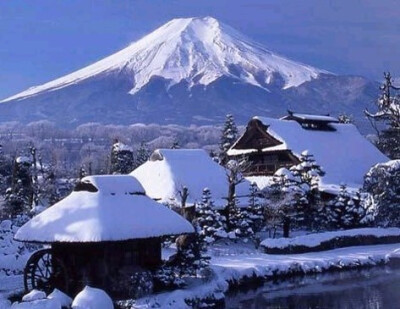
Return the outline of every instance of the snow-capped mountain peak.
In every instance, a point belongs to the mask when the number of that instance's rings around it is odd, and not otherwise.
[[[152,77],[159,76],[169,81],[169,87],[184,81],[191,87],[195,85],[208,85],[223,76],[231,77],[245,83],[251,84],[268,90],[268,86],[278,77],[283,81],[282,88],[296,87],[307,81],[317,78],[319,74],[328,72],[295,62],[275,54],[228,26],[211,17],[185,18],[174,19],[122,50],[106,58],[75,72],[40,86],[34,87],[6,99],[1,102],[27,98],[44,92],[53,91],[99,75],[121,73],[129,77],[132,87],[129,93],[133,95],[139,91],[150,81]]]

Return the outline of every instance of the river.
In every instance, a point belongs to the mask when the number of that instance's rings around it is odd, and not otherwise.
[[[252,290],[232,292],[227,293],[226,301],[226,308],[244,308],[249,309],[258,308],[281,309],[285,308],[306,309],[312,308],[324,309],[326,308],[339,309],[400,309],[400,267],[381,266],[372,268],[321,274],[299,277],[295,277],[284,280],[272,282],[267,282],[262,286]]]

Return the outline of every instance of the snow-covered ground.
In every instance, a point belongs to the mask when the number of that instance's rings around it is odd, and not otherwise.
[[[132,302],[132,308],[189,308],[188,303],[197,304],[205,299],[217,301],[224,298],[224,294],[231,285],[246,284],[246,280],[256,278],[267,280],[279,276],[314,273],[332,270],[340,270],[387,263],[393,260],[400,260],[400,243],[380,245],[350,247],[326,251],[299,254],[275,255],[266,254],[254,248],[253,243],[237,243],[226,240],[221,240],[210,247],[211,265],[212,273],[204,279],[193,279],[187,280],[187,288],[151,295]],[[13,263],[14,267],[13,272],[0,272],[0,309],[9,308],[10,303],[5,299],[15,293],[22,292],[23,288],[22,270],[24,262]],[[6,222],[2,224],[7,246],[3,246],[3,254],[0,259],[0,264],[7,260],[12,256],[18,256],[18,259],[29,255],[25,248],[20,248],[24,254],[22,256],[15,250],[16,243],[11,242],[12,227]],[[397,229],[374,231],[382,235],[397,233]],[[174,247],[164,249],[163,258],[168,258],[174,251]],[[372,229],[364,229],[371,233]]]
[[[237,246],[229,245],[216,247],[212,251],[211,267],[214,272],[214,276],[209,282],[194,283],[185,289],[154,295],[137,300],[132,308],[150,308],[154,307],[169,308],[190,308],[185,301],[199,299],[211,298],[218,299],[222,297],[224,292],[228,290],[230,282],[237,283],[255,276],[265,279],[272,278],[276,276],[285,276],[293,274],[303,274],[368,266],[386,263],[394,259],[400,259],[400,243],[396,244],[350,247],[321,252],[287,255],[268,255],[246,246]]]
[[[311,248],[321,245],[321,243],[333,240],[336,238],[363,236],[377,237],[400,236],[400,228],[360,228],[358,229],[353,229],[340,231],[336,231],[320,233],[316,233],[294,237],[295,238],[268,238],[264,240],[261,244],[261,246],[272,248],[277,248],[281,249],[286,248],[293,246],[303,246]]]
[[[332,270],[336,270],[387,263],[393,259],[400,259],[400,244],[392,244],[369,246],[350,247],[321,252],[287,255],[270,255],[259,252],[250,245],[229,244],[217,245],[211,250],[211,267],[214,274],[208,281],[200,280],[188,282],[188,288],[149,296],[135,301],[133,308],[149,308],[157,306],[164,308],[189,308],[186,301],[209,298],[218,299],[223,298],[223,293],[229,289],[229,283],[238,283],[254,276],[266,279],[278,276],[284,276],[294,274],[304,274]],[[0,301],[17,290],[21,290],[23,285],[22,276],[0,276]]]

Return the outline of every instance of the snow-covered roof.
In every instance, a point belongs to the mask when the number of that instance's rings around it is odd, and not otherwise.
[[[298,157],[306,150],[313,155],[317,163],[322,167],[325,172],[320,184],[322,190],[337,191],[341,182],[350,187],[357,188],[363,184],[363,177],[374,164],[381,162],[385,162],[389,159],[380,152],[377,148],[361,135],[355,126],[351,124],[330,123],[329,125],[336,130],[331,131],[317,130],[309,130],[305,129],[297,122],[293,120],[282,120],[264,117],[255,117],[252,119],[257,119],[267,126],[267,133],[283,143],[275,146],[262,149],[263,152],[273,152],[279,150],[289,150]],[[229,155],[238,155],[258,151],[255,149],[233,149],[234,145],[228,152]]]
[[[212,160],[205,150],[199,149],[157,149],[151,156],[149,160],[130,173],[137,178],[146,190],[146,194],[151,197],[160,201],[180,205],[181,199],[179,193],[184,185],[188,189],[189,195],[187,201],[188,205],[192,204],[201,200],[203,188],[209,188],[216,206],[222,206],[226,204],[226,199],[228,192],[228,185],[226,173],[223,167]],[[236,196],[247,196],[249,192],[249,182],[245,181],[236,187]]]
[[[129,175],[109,175],[105,176],[89,176],[82,179],[83,183],[92,185],[99,191],[93,192],[82,189],[73,192],[64,199],[52,206],[33,218],[20,228],[15,236],[15,240],[47,243],[58,242],[86,242],[117,241],[133,239],[156,237],[167,235],[175,235],[194,232],[192,225],[182,217],[173,211],[163,206],[144,195],[144,189],[136,179]]]
[[[334,117],[322,115],[305,114],[297,113],[292,113],[291,116],[302,120],[320,121],[327,122],[338,122],[338,119]],[[289,116],[286,116],[281,119],[283,119]]]

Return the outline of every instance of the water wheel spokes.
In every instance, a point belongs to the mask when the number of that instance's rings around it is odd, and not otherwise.
[[[24,273],[24,283],[26,292],[36,289],[42,290],[48,293],[50,293],[55,287],[65,292],[68,292],[68,280],[66,268],[63,263],[59,258],[52,256],[52,253],[50,249],[45,249],[36,252],[31,256],[26,265]]]

